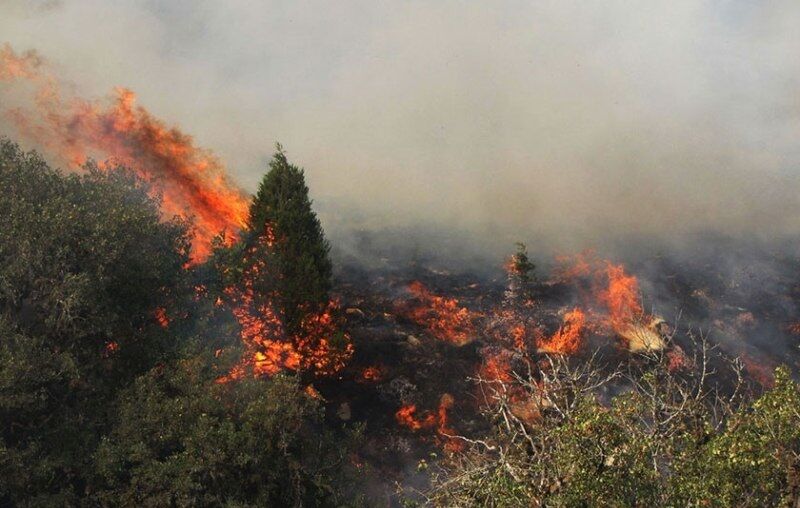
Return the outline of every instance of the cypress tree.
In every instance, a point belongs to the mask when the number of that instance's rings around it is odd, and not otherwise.
[[[287,332],[292,333],[299,331],[302,320],[307,314],[320,308],[328,302],[332,281],[332,264],[329,257],[330,246],[326,240],[319,220],[313,210],[308,188],[305,182],[303,169],[289,163],[281,145],[277,144],[277,149],[250,207],[248,243],[254,244],[268,235],[275,239],[270,240],[271,261],[277,265],[270,268],[277,270],[278,302],[283,312]]]

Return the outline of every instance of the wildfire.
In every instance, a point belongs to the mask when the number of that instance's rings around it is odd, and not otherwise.
[[[35,106],[32,110],[15,109],[7,112],[15,122],[21,134],[36,142],[73,168],[78,168],[93,156],[109,158],[100,168],[110,168],[116,162],[130,167],[162,196],[162,212],[165,217],[177,216],[194,221],[193,260],[198,263],[210,254],[211,239],[223,232],[228,243],[244,224],[247,216],[249,199],[229,178],[221,161],[210,151],[196,146],[192,138],[175,127],[170,127],[141,106],[135,106],[135,93],[125,88],[116,88],[111,101],[91,101],[77,97],[63,98],[59,82],[45,70],[40,58],[32,52],[17,56],[9,45],[5,45],[0,52],[0,81],[26,80],[37,86]]]
[[[582,344],[582,337],[586,322],[586,315],[581,309],[576,307],[571,311],[565,314],[562,326],[556,331],[554,335],[542,341],[539,347],[539,351],[545,353],[570,355],[576,353],[580,348]]]
[[[607,261],[605,273],[608,279],[608,287],[599,293],[599,300],[606,305],[609,313],[609,322],[615,331],[619,331],[632,322],[640,320],[643,314],[639,299],[639,289],[637,277],[630,275],[626,275],[623,265],[614,265]]]
[[[413,321],[421,326],[425,326],[434,337],[458,345],[463,345],[469,342],[475,337],[476,331],[474,322],[478,315],[460,306],[458,300],[435,295],[419,281],[413,281],[407,288],[418,301],[418,305],[408,310],[406,314]]]
[[[277,305],[277,294],[265,294],[254,287],[260,274],[265,274],[269,269],[264,260],[256,255],[249,262],[241,285],[228,287],[224,293],[235,317],[241,327],[241,338],[246,350],[241,363],[225,379],[235,379],[244,375],[249,366],[254,375],[272,376],[282,371],[310,371],[318,375],[331,375],[341,370],[353,353],[353,346],[346,334],[339,332],[334,318],[338,310],[338,302],[331,300],[323,307],[309,312],[301,324],[301,333],[292,336],[285,330],[282,313]],[[263,245],[271,245],[276,241],[269,228],[261,240]],[[257,252],[258,246],[250,248],[250,255]],[[342,346],[334,345],[338,336]]]
[[[573,313],[569,327],[565,317],[565,323],[553,339],[574,341],[574,334],[579,332],[576,325],[580,322],[580,328],[588,327],[612,332],[624,341],[627,348],[631,351],[650,351],[664,349],[665,345],[660,329],[664,321],[660,317],[648,315],[642,310],[638,279],[633,275],[626,273],[624,266],[600,260],[591,251],[574,256],[562,256],[557,258],[561,266],[556,271],[555,281],[562,283],[570,282],[579,284],[589,280],[589,294],[583,296],[591,312],[580,319]]]
[[[595,271],[593,267],[597,264],[596,254],[591,250],[587,250],[583,252],[573,255],[559,255],[555,257],[557,266],[554,271],[553,282],[567,283],[577,279],[588,277]]]
[[[441,396],[438,408],[436,413],[430,412],[424,412],[420,416],[416,416],[417,408],[414,404],[403,405],[395,414],[395,418],[398,424],[416,432],[425,429],[435,428],[438,435],[444,439],[444,448],[449,451],[453,452],[460,451],[463,447],[463,442],[455,438],[456,431],[450,427],[448,420],[448,412],[453,408],[455,401],[452,395],[446,393]]]
[[[417,407],[413,404],[409,404],[401,407],[395,414],[395,418],[398,424],[406,427],[414,431],[417,431],[426,428],[430,428],[436,425],[437,419],[436,415],[429,412],[427,413],[421,418],[416,418]]]
[[[18,56],[7,42],[0,49],[0,80],[25,79],[33,78],[36,74],[36,70],[41,64],[41,59],[36,52],[30,51]]]
[[[513,381],[512,368],[513,352],[506,349],[495,346],[490,346],[485,348],[481,352],[484,360],[479,370],[479,377],[488,381],[499,381],[509,383]]]
[[[749,354],[743,353],[740,357],[742,361],[745,371],[757,382],[763,387],[768,389],[774,387],[775,382],[774,375],[774,365],[769,365],[758,360]]]

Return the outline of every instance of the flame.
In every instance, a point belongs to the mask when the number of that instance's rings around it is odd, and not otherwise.
[[[637,277],[630,275],[626,275],[623,265],[614,265],[607,261],[606,274],[608,278],[608,287],[598,295],[600,301],[606,305],[609,313],[609,321],[613,329],[618,332],[630,323],[641,320],[643,313],[639,300],[639,289]]]
[[[539,352],[568,355],[576,353],[580,348],[582,344],[582,337],[586,323],[586,315],[581,309],[576,307],[571,311],[565,314],[562,326],[550,337],[542,342],[539,347]]]
[[[399,425],[407,427],[413,431],[417,431],[426,428],[431,428],[437,424],[437,416],[431,413],[426,413],[425,416],[419,419],[415,415],[417,408],[415,404],[409,404],[401,407],[395,414],[395,419]]]
[[[479,378],[489,381],[500,381],[506,383],[511,383],[514,379],[512,372],[512,363],[513,353],[506,349],[494,346],[490,346],[481,351],[484,360],[479,370]]]
[[[434,295],[420,281],[415,281],[409,284],[408,289],[419,302],[419,305],[408,310],[407,315],[414,322],[427,328],[430,333],[436,338],[459,345],[463,345],[469,342],[475,337],[476,331],[474,322],[478,315],[459,305],[458,300]]]
[[[667,346],[659,329],[664,322],[660,317],[646,314],[642,309],[638,279],[633,275],[626,273],[624,265],[601,260],[591,251],[573,256],[561,256],[557,258],[560,265],[553,280],[560,283],[573,282],[582,290],[589,286],[588,294],[581,295],[588,310],[586,317],[581,321],[581,326],[596,331],[603,331],[614,334],[624,341],[627,348],[631,351],[650,351],[663,349]],[[575,327],[562,326],[560,339],[569,338],[563,335],[565,331],[573,334]]]
[[[259,294],[254,286],[258,276],[270,269],[262,257],[254,256],[259,246],[252,246],[248,254],[254,259],[247,264],[241,287],[232,286],[225,289],[224,293],[241,328],[241,338],[245,348],[245,353],[240,364],[236,366],[224,380],[241,378],[249,367],[256,376],[271,376],[285,370],[294,371],[311,371],[318,375],[331,375],[341,370],[354,351],[352,343],[346,334],[341,332],[343,347],[334,347],[331,340],[339,332],[334,316],[338,310],[338,302],[331,300],[323,307],[307,314],[300,326],[301,333],[291,336],[285,331],[282,314],[276,303],[278,294]],[[268,226],[266,233],[260,240],[261,246],[273,244],[275,240]]]
[[[596,254],[591,250],[587,250],[580,253],[572,255],[557,255],[555,258],[557,265],[554,271],[553,282],[568,283],[577,279],[588,277],[594,272],[594,267],[597,262]]]
[[[740,357],[742,361],[745,371],[748,374],[763,387],[767,389],[773,388],[775,383],[774,374],[774,370],[775,366],[760,362],[759,360],[749,354],[743,353]]]
[[[211,239],[223,232],[227,242],[233,241],[234,236],[245,224],[250,200],[229,178],[221,161],[210,151],[196,146],[192,138],[175,127],[170,127],[141,106],[135,106],[135,92],[118,86],[111,101],[90,101],[77,97],[63,98],[58,80],[45,71],[38,56],[31,52],[18,56],[7,44],[0,51],[0,80],[26,80],[35,84],[37,88],[34,110],[15,109],[8,112],[22,135],[36,142],[72,167],[80,167],[91,155],[109,158],[100,168],[109,168],[116,162],[130,167],[162,196],[162,213],[166,217],[193,218],[194,231],[192,258],[196,263],[205,260],[211,251]]]
[[[30,51],[18,56],[13,50],[9,43],[5,43],[0,49],[0,81],[9,81],[15,79],[31,79],[35,77],[37,72],[37,68],[42,64],[41,59],[36,52]]]
[[[427,411],[423,412],[420,416],[417,416],[417,406],[413,404],[403,405],[395,414],[395,418],[398,424],[415,432],[425,429],[436,428],[436,433],[444,440],[443,445],[446,451],[455,452],[462,450],[464,445],[463,441],[455,438],[456,432],[450,425],[448,419],[448,413],[453,407],[455,403],[455,398],[451,395],[445,392],[440,398],[439,405],[435,413]]]
[[[441,396],[437,413],[438,419],[437,433],[445,439],[444,444],[445,450],[454,453],[463,450],[465,442],[456,438],[456,431],[448,424],[448,413],[453,407],[455,403],[455,398],[451,395],[446,393]]]

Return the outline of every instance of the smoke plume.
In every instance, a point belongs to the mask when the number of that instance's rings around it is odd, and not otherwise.
[[[572,250],[615,243],[633,236],[674,242],[708,231],[724,235],[774,238],[798,233],[800,198],[797,171],[798,88],[800,4],[787,0],[765,3],[700,0],[632,4],[628,2],[441,2],[251,3],[243,2],[103,2],[96,0],[33,3],[11,1],[0,23],[0,32],[18,51],[34,48],[57,66],[58,75],[88,97],[102,96],[119,84],[136,91],[153,114],[188,128],[201,146],[213,147],[245,189],[253,191],[264,170],[275,139],[283,142],[293,160],[306,167],[308,180],[332,240],[349,238],[352,229],[405,231],[420,225],[458,235],[488,250],[507,249],[513,239],[528,241],[533,249]],[[0,100],[4,110],[16,108],[18,96],[0,84]],[[0,130],[13,135],[17,125],[6,116]],[[125,108],[120,97],[113,109]]]

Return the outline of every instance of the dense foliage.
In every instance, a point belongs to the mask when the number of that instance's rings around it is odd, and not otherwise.
[[[213,294],[200,299],[193,289],[208,268],[187,270],[190,225],[177,220],[160,220],[158,201],[150,197],[150,189],[123,168],[101,170],[91,163],[79,174],[66,175],[51,169],[38,155],[22,152],[14,143],[0,141],[0,322],[0,505],[123,505],[240,506],[341,504],[333,479],[342,471],[343,443],[323,428],[318,401],[304,394],[294,379],[282,377],[224,383],[216,382],[230,368],[239,344],[238,327],[228,312],[213,305]]]
[[[485,506],[506,507],[529,506],[748,506],[796,506],[800,497],[798,474],[800,466],[800,389],[784,368],[777,369],[775,387],[753,400],[739,379],[730,396],[724,397],[709,381],[712,371],[701,365],[689,372],[672,371],[668,355],[654,355],[633,368],[608,373],[593,365],[571,366],[565,359],[551,360],[544,377],[521,379],[516,388],[510,383],[489,383],[486,415],[496,423],[494,435],[473,443],[470,451],[451,460],[444,468],[429,496],[430,503],[441,506]],[[618,395],[608,398],[604,388],[611,379],[623,387]],[[533,400],[538,411],[521,413],[522,400]]]
[[[306,314],[315,311],[327,303],[332,281],[332,266],[329,256],[330,247],[324,236],[320,223],[312,209],[303,170],[289,163],[283,149],[279,145],[251,205],[248,228],[249,242],[252,246],[265,235],[270,235],[271,249],[274,253],[277,268],[278,292],[287,330],[291,334],[299,333],[301,323]]]

